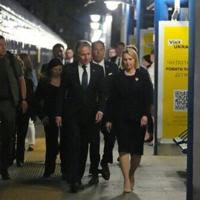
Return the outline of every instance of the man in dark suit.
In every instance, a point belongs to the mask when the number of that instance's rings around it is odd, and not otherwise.
[[[116,64],[105,60],[105,46],[103,42],[101,41],[96,41],[92,43],[92,51],[93,63],[95,63],[99,65],[103,68],[104,72],[104,87],[106,92],[106,96],[108,97],[110,92],[110,88],[111,80],[112,76],[118,73],[119,72],[118,67]],[[112,153],[115,141],[115,136],[112,130],[109,134],[107,130],[105,127],[105,121],[106,123],[105,116],[102,121],[101,128],[101,132],[103,133],[104,137],[104,152],[102,157],[101,164],[102,170],[101,170],[103,178],[108,181],[110,177],[110,172],[108,164],[113,162],[113,157]],[[94,148],[91,144],[90,152],[91,168],[92,170],[92,164],[93,160],[97,160],[99,158],[93,158],[93,148]]]
[[[62,44],[58,43],[57,43],[53,46],[52,50],[53,56],[53,58],[58,58],[64,65],[65,60],[64,62],[64,46]],[[47,76],[48,67],[48,63],[46,63],[42,65],[40,72],[43,76]]]
[[[58,103],[58,114],[56,118],[56,122],[59,127],[63,124],[64,131],[61,138],[61,151],[66,158],[66,169],[65,167],[66,179],[71,187],[71,192],[77,192],[81,185],[81,180],[84,174],[89,144],[96,146],[93,151],[94,157],[98,156],[99,150],[99,144],[97,144],[99,136],[99,124],[103,116],[105,101],[102,84],[103,74],[103,69],[91,62],[91,46],[89,42],[85,41],[80,41],[77,46],[76,51],[78,61],[67,65],[64,69],[63,80],[63,99],[61,94]],[[92,177],[89,183],[90,185],[98,183],[98,167],[99,163],[97,160],[93,167]],[[60,116],[63,112],[63,118]]]
[[[65,52],[65,64],[72,63],[74,62],[74,52],[72,48],[67,48]]]
[[[119,42],[116,47],[117,56],[115,60],[115,62],[120,70],[123,70],[122,63],[122,53],[125,48],[125,46],[126,46],[124,42]]]

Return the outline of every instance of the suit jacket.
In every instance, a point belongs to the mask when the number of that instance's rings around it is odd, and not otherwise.
[[[64,113],[64,117],[71,118],[75,117],[83,120],[87,120],[89,119],[94,120],[96,112],[100,111],[104,112],[105,101],[105,97],[103,89],[103,84],[102,86],[104,76],[103,69],[97,65],[93,63],[90,64],[90,78],[88,86],[86,90],[83,89],[79,79],[78,64],[77,62],[66,65],[64,68],[62,83],[62,88],[58,96],[57,106],[58,113],[56,114],[61,116]]]
[[[105,67],[104,82],[104,89],[106,97],[108,97],[110,94],[111,84],[113,76],[117,74],[119,71],[119,70],[116,64],[108,61],[106,59],[104,63]]]
[[[105,75],[108,76],[117,74],[119,72],[118,68],[116,64],[108,61],[106,59],[104,63],[105,65]]]

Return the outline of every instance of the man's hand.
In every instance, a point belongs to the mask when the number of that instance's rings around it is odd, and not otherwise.
[[[56,116],[55,120],[57,127],[61,127],[62,125],[62,117],[60,116]]]
[[[106,122],[106,128],[108,132],[110,132],[112,128],[112,123],[110,122]]]
[[[148,124],[148,120],[147,116],[142,116],[140,123],[141,128],[142,127],[147,125]]]
[[[95,119],[96,123],[98,123],[102,120],[103,116],[103,112],[99,111],[96,113],[96,115]]]
[[[23,114],[27,111],[28,107],[28,104],[26,100],[22,100],[20,106]]]

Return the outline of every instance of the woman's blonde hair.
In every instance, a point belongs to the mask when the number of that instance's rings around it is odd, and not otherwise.
[[[21,60],[22,60],[24,69],[24,76],[27,78],[32,78],[32,76],[33,64],[29,55],[25,53],[21,53],[18,55]]]
[[[136,63],[135,67],[136,69],[139,68],[139,60],[137,52],[132,48],[128,47],[123,51],[122,55],[122,59],[124,54],[128,54],[130,56],[134,59],[135,59],[135,63]],[[122,63],[124,69],[124,64],[122,61]],[[122,60],[123,62],[123,59]]]

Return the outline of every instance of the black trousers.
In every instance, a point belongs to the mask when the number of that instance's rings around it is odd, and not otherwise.
[[[103,129],[102,128],[102,132],[104,136],[104,147],[103,154],[101,162],[102,165],[110,163],[113,163],[113,150],[116,138],[116,137],[113,130],[112,129],[109,133],[107,130]]]
[[[23,114],[20,111],[17,115],[16,122],[16,137],[17,135],[16,144],[16,160],[22,162],[24,162],[25,144],[25,140],[27,133],[28,127],[30,116],[28,112],[27,112]]]
[[[104,136],[104,145],[103,154],[101,162],[102,165],[105,165],[109,163],[113,163],[113,150],[116,138],[116,137],[113,130],[110,131],[112,132],[108,132],[105,126],[105,123],[104,120],[101,126],[101,131]],[[90,161],[91,163],[90,168],[92,171],[93,162],[96,163],[96,160],[100,159],[100,152],[97,153],[97,144],[99,150],[100,142],[98,137],[97,139],[98,141],[91,143],[90,148]],[[96,152],[95,154],[92,152]],[[99,156],[96,155],[98,154]]]
[[[76,182],[80,182],[80,177],[79,173],[80,165],[80,146],[81,142],[80,135],[80,128],[75,119],[65,119],[64,117],[63,130],[63,131],[61,139],[61,147],[60,151],[61,157],[61,171],[67,182],[71,184]]]
[[[80,166],[80,174],[81,178],[83,177],[85,169],[85,166],[87,158],[88,152],[88,147],[90,150],[90,159],[91,163],[90,167],[91,173],[93,176],[98,176],[98,168],[100,160],[100,153],[99,155],[100,147],[100,137],[98,127],[94,127],[93,131],[94,135],[88,140],[87,141],[87,137],[82,136],[81,143],[81,160],[82,162]]]
[[[0,172],[2,172],[8,169],[9,166],[11,161],[13,145],[13,140],[15,129],[15,123],[16,109],[12,103],[11,101],[0,101]]]
[[[71,183],[80,182],[84,174],[88,151],[89,144],[94,144],[96,147],[93,152],[95,160],[92,167],[93,174],[98,174],[99,156],[99,134],[98,125],[94,124],[94,120],[85,122],[83,122],[79,119],[75,118],[70,118],[72,119],[65,119],[64,122],[64,127],[63,134],[61,140],[61,154],[63,159],[62,168],[62,172],[63,174],[66,178],[69,183]]]
[[[56,164],[56,158],[59,151],[59,147],[58,136],[59,131],[58,128],[55,123],[55,119],[50,117],[49,122],[45,127],[44,125],[45,135],[46,148],[45,161],[45,173],[50,173],[48,174],[54,173]]]

